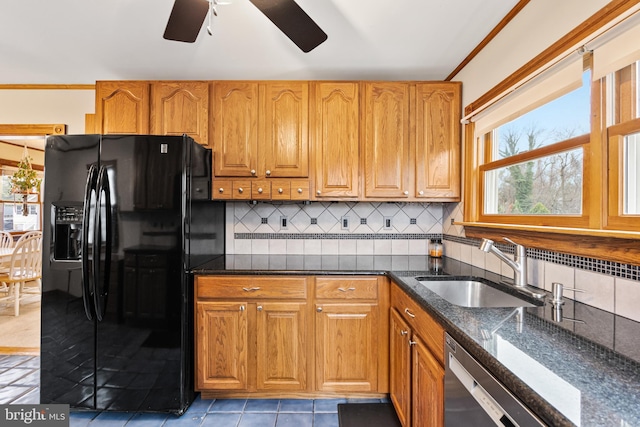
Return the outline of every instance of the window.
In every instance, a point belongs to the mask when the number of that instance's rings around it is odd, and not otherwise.
[[[640,60],[606,76],[607,100],[607,125],[608,165],[609,173],[608,180],[609,202],[606,228],[640,230],[640,172],[638,168],[640,164],[640,80],[639,76]]]
[[[571,34],[531,61],[537,68],[523,67],[475,102],[467,106],[466,140],[474,142],[467,150],[466,180],[469,186],[465,193],[465,224],[483,229],[501,227],[518,228],[525,231],[566,233],[554,227],[581,229],[587,234],[600,237],[602,230],[640,232],[640,61],[640,11],[620,18],[613,25],[602,12],[602,26],[596,27],[593,21],[582,30],[594,28],[593,33],[581,39],[571,39]],[[583,46],[577,51],[558,51],[563,43]],[[542,63],[538,58],[546,58],[554,63]],[[629,234],[617,233],[617,237],[629,238]]]
[[[9,178],[18,168],[7,166],[2,166],[0,178],[1,179],[0,212],[2,215],[2,230],[7,231],[15,231],[40,230],[41,226],[41,203],[39,194],[31,194],[27,195],[27,209],[28,215],[24,215],[22,196],[10,193],[10,183]],[[38,173],[38,177],[42,179],[42,173]]]

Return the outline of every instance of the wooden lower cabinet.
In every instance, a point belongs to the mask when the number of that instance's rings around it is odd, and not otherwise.
[[[390,335],[390,396],[401,424],[405,427],[439,427],[444,425],[444,368],[443,364],[444,342],[444,329],[436,322],[401,290],[396,285],[392,285],[391,294]]]
[[[196,389],[206,397],[237,397],[241,396],[268,397],[318,397],[361,396],[381,397],[388,392],[388,335],[389,290],[387,278],[374,276],[319,277],[291,276],[202,276],[196,276],[195,285],[196,307],[195,360]]]
[[[307,387],[307,323],[307,304],[295,302],[270,302],[257,304],[256,333],[257,342],[256,349],[257,375],[256,390],[287,390],[304,391]]]
[[[246,390],[248,386],[247,378],[248,364],[248,318],[246,310],[247,302],[196,302],[196,352],[197,356],[196,371],[196,387],[201,390]]]

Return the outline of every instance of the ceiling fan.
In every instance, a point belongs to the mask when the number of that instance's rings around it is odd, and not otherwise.
[[[327,39],[327,35],[294,0],[249,0],[265,15],[290,39],[304,52],[309,52]],[[175,0],[164,34],[165,39],[191,43],[195,41],[206,17],[217,13],[214,7],[216,0]],[[207,29],[211,35],[210,25]]]

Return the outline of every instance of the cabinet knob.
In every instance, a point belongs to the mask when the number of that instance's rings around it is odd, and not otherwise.
[[[253,169],[250,171],[251,175],[256,175],[256,171],[257,170]]]
[[[403,195],[409,195],[409,191],[405,190],[403,193]]]
[[[406,307],[404,311],[409,317],[414,318],[416,317],[415,314],[414,314],[407,308]]]
[[[353,287],[345,288],[339,287],[341,288],[338,288],[339,291],[344,292],[350,291],[354,291],[357,289]]]
[[[260,287],[252,287],[248,288],[246,287],[241,288],[246,292],[252,292],[257,291],[261,289]]]
[[[242,187],[240,187],[239,189],[238,187],[238,192],[240,193],[244,193],[242,192],[244,191]]]
[[[317,312],[322,312],[323,311],[322,307],[318,307],[317,310]]]
[[[420,190],[418,194],[422,196],[423,194],[424,196],[424,191],[422,190]]]
[[[408,332],[407,330],[403,330],[400,332],[401,336],[405,336],[409,333]]]
[[[262,188],[258,188],[258,193],[261,194],[263,193],[263,189]]]
[[[245,306],[243,305],[242,304],[239,308],[240,311],[245,311]]]
[[[316,194],[319,195],[321,194],[321,191],[319,190],[317,190]]]
[[[283,189],[281,188],[279,188],[278,191],[279,194],[282,194],[283,193]]]
[[[412,346],[417,344],[417,342],[410,340],[409,341],[409,345]]]
[[[270,176],[271,175],[271,171],[270,170],[266,170],[265,174],[267,175],[265,176]]]
[[[219,187],[219,191],[218,189],[219,193],[224,193],[224,189],[221,187],[220,189]]]
[[[261,306],[257,306],[257,311],[262,311],[263,309],[263,307]]]
[[[297,191],[299,194],[302,194],[303,191],[302,188],[298,188]]]

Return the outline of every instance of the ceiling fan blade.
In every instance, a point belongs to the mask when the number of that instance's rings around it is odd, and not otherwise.
[[[264,14],[288,37],[304,52],[309,52],[327,39],[327,35],[306,13],[294,0],[249,0]]]
[[[171,13],[163,36],[165,39],[193,43],[196,39],[209,10],[209,4],[207,0],[176,0]]]

